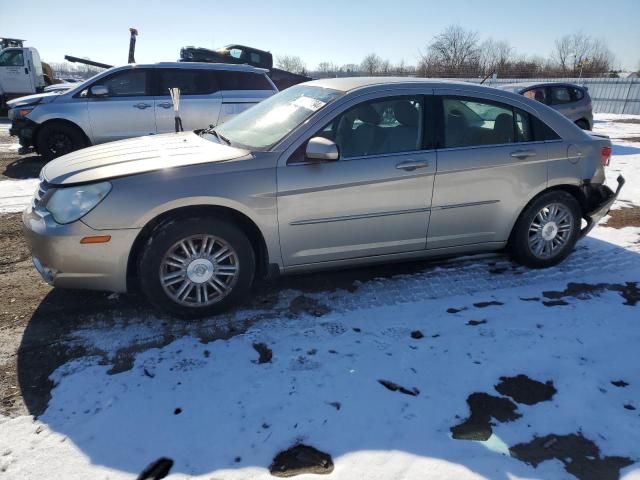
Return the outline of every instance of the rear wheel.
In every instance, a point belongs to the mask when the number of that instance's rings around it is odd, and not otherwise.
[[[581,213],[580,207],[576,199],[568,193],[563,191],[552,191],[542,195],[526,208],[517,222],[512,240],[511,250],[513,255],[518,262],[530,267],[539,268],[552,266],[560,262],[570,254],[579,236],[580,231]]]
[[[213,314],[224,310],[247,293],[252,283],[255,271],[255,256],[250,242],[244,233],[234,225],[218,219],[202,218],[192,218],[169,223],[156,232],[148,242],[140,260],[139,271],[141,288],[151,303],[160,308],[180,317],[195,318]]]
[[[86,140],[82,132],[77,128],[62,122],[55,122],[44,125],[37,133],[36,145],[38,153],[48,160],[67,154],[87,146]]]

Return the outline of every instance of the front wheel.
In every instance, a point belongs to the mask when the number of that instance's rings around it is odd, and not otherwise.
[[[209,218],[192,218],[170,222],[153,234],[142,254],[139,266],[139,273],[141,289],[152,304],[179,317],[188,318],[195,318],[213,314],[224,310],[247,293],[252,283],[255,271],[255,255],[250,242],[242,231],[233,224],[221,220]]]
[[[43,126],[37,134],[36,145],[38,153],[46,159],[47,161],[72,152],[88,145],[82,132],[77,128],[62,122],[52,122]]]
[[[543,194],[525,209],[517,222],[512,239],[511,250],[514,257],[521,264],[535,268],[542,268],[556,265],[567,257],[571,252],[580,234],[581,212],[580,206],[575,198],[567,192],[561,191],[554,191]]]

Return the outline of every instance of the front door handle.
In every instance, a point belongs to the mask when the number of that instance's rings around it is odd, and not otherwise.
[[[168,102],[163,102],[165,103],[160,103],[156,105],[158,106],[167,109],[172,107],[172,104]]]
[[[531,150],[516,150],[518,151],[511,152],[510,156],[513,158],[523,159],[536,156],[536,152]]]
[[[132,106],[135,108],[141,109],[145,109],[151,107],[151,105],[149,104],[143,103],[139,103]]]
[[[402,162],[397,164],[396,167],[398,169],[410,171],[416,170],[416,169],[428,167],[429,164],[428,161],[405,161],[407,162]]]

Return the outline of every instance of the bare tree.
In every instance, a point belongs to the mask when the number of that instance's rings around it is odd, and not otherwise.
[[[369,75],[374,75],[380,73],[383,61],[377,54],[371,53],[365,57],[362,61],[360,65],[360,70],[365,73]]]
[[[290,55],[284,55],[276,57],[276,67],[280,69],[288,71],[294,73],[304,75],[307,73],[306,66],[305,62],[298,56]]]
[[[339,70],[339,66],[332,62],[326,61],[320,63],[317,68],[317,73],[322,77],[331,77],[335,76]]]
[[[555,50],[553,54],[553,58],[564,76],[591,75],[596,75],[604,73],[610,70],[614,62],[614,58],[605,41],[601,39],[595,39],[581,31],[558,38],[555,43]]]
[[[339,73],[340,73],[347,76],[352,76],[357,75],[360,71],[360,66],[356,64],[350,63],[352,64],[345,64],[339,67]]]
[[[490,38],[486,40],[481,44],[479,61],[482,75],[489,75],[495,72],[501,76],[509,64],[509,63],[513,61],[514,50],[507,41],[497,41]]]
[[[435,36],[428,47],[427,52],[420,60],[420,70],[426,74],[433,73],[446,76],[455,76],[475,74],[479,64],[480,54],[478,32],[467,30],[457,25],[451,25]]]

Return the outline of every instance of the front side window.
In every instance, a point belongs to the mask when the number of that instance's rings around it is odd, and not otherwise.
[[[214,72],[202,69],[195,69],[191,70],[181,69],[162,69],[159,73],[160,95],[169,95],[169,88],[179,88],[181,95],[203,95],[215,93],[218,89]]]
[[[416,151],[422,149],[423,135],[424,103],[421,96],[410,96],[365,102],[354,107],[339,115],[318,134],[332,140],[337,144],[341,158],[348,158]]]
[[[301,85],[296,85],[270,97],[249,109],[239,114],[220,126],[216,127],[215,131],[222,140],[238,146],[252,150],[267,150],[281,140],[315,113],[333,101],[342,96],[343,92],[331,89]]]
[[[0,66],[24,66],[24,55],[22,50],[17,49],[15,50],[6,50],[0,57]]]
[[[147,89],[147,73],[143,70],[125,70],[127,71],[120,72],[108,78],[103,80],[99,83],[107,88],[109,97],[145,96],[150,94]]]
[[[543,87],[539,87],[537,88],[533,88],[523,92],[524,96],[546,104],[547,100],[546,89]]]
[[[450,97],[443,97],[444,126],[444,148],[481,146],[486,145],[506,144],[514,142],[514,125],[513,110],[511,106],[478,99]]]
[[[553,105],[569,103],[572,101],[570,93],[569,88],[565,87],[551,87],[551,104]]]

